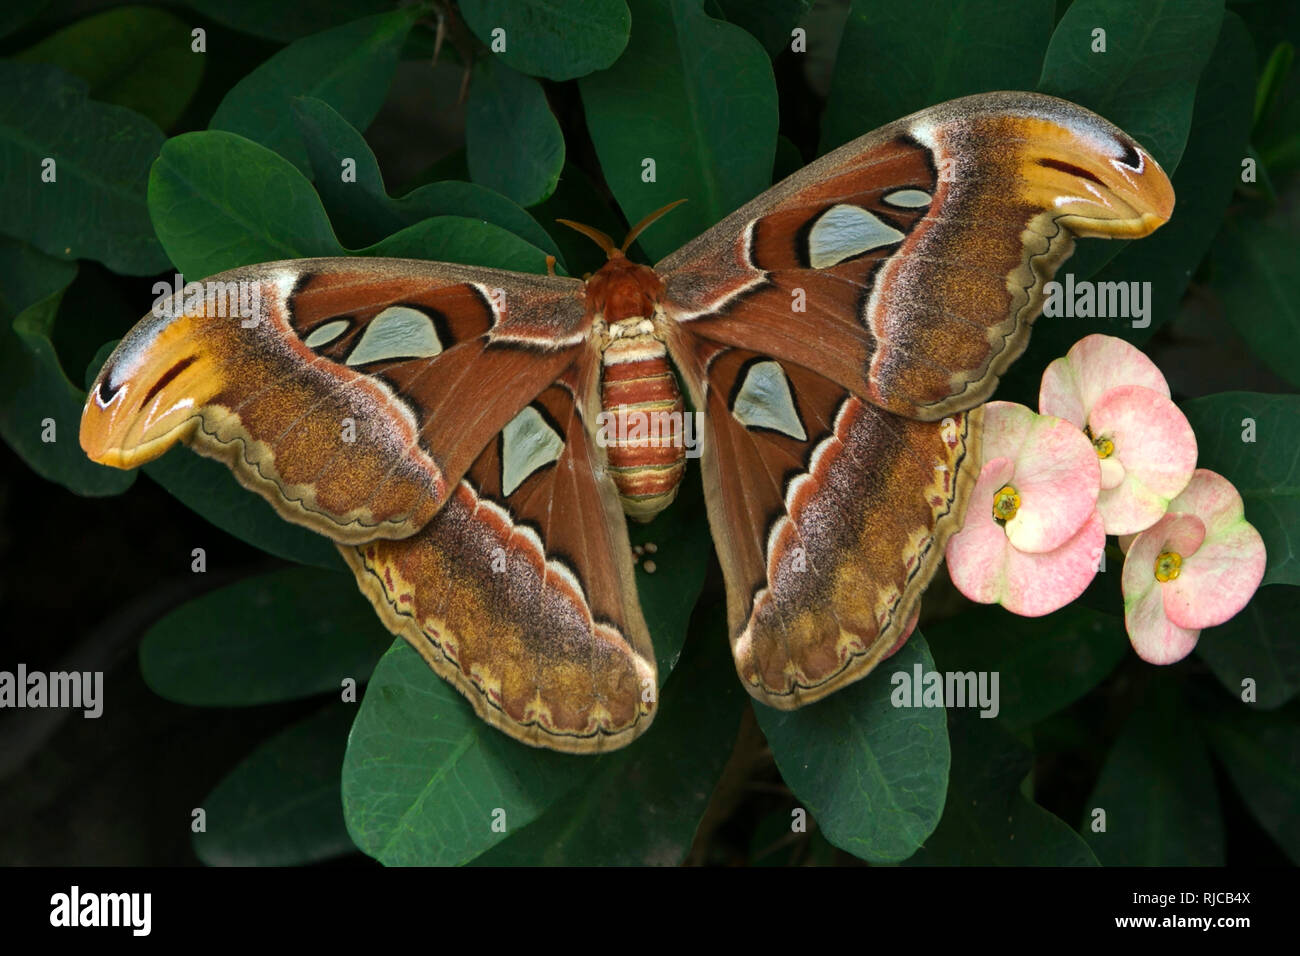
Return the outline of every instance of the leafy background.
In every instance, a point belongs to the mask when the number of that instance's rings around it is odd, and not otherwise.
[[[458,4],[333,0],[287,7],[264,0],[137,5],[33,2],[6,5],[0,13],[0,407],[4,630],[0,666],[106,671],[107,708],[99,721],[55,711],[0,712],[0,861],[32,863],[340,863],[1211,864],[1300,862],[1300,501],[1299,72],[1292,68],[1300,15],[1288,0],[917,0],[763,0],[463,0]],[[672,509],[634,535],[657,544],[657,575],[637,574],[666,685],[656,726],[632,747],[594,760],[531,750],[478,723],[463,700],[380,626],[325,540],[282,522],[216,464],[179,449],[135,474],[103,469],[82,457],[76,437],[84,384],[176,269],[193,279],[246,263],[297,256],[394,254],[537,271],[552,254],[575,276],[600,266],[598,249],[553,221],[566,216],[616,234],[670,200],[691,199],[642,238],[636,253],[653,262],[815,155],[904,114],[950,97],[1003,88],[1043,89],[1097,110],[1146,144],[1174,177],[1179,207],[1170,225],[1138,244],[1086,242],[1068,266],[1077,276],[1152,282],[1156,309],[1149,329],[1092,319],[1044,319],[998,396],[1032,403],[1043,366],[1084,334],[1107,331],[1144,346],[1165,371],[1201,442],[1201,463],[1232,479],[1269,548],[1266,584],[1238,618],[1203,634],[1196,654],[1168,669],[1146,666],[1131,653],[1122,625],[1117,552],[1081,602],[1037,621],[967,604],[940,577],[927,594],[921,628],[889,666],[820,704],[789,715],[752,704],[734,676],[697,476]],[[914,667],[1000,672],[1001,714],[890,707],[889,673]],[[57,186],[39,180],[43,157],[57,157]],[[1257,681],[1258,702],[1241,702],[1242,678]],[[657,182],[641,182],[643,158],[656,158]],[[1089,828],[1094,807],[1107,810],[1106,833]],[[360,703],[339,699],[347,680],[358,683]],[[191,571],[193,548],[206,550],[206,572]],[[40,441],[43,419],[56,421],[56,442]],[[1091,52],[1095,28],[1106,30],[1107,52]],[[489,50],[495,28],[506,29],[506,51]],[[206,832],[190,832],[196,807],[206,810]]]

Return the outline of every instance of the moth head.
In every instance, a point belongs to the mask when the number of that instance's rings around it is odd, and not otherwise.
[[[624,253],[646,228],[669,211],[687,200],[680,199],[649,214],[631,229],[620,246],[616,246],[607,234],[590,226],[563,219],[556,220],[590,238],[607,254],[608,262],[594,274],[586,277],[588,293],[594,311],[606,322],[615,322],[635,317],[650,317],[663,290],[663,282],[651,268],[629,261]]]
[[[1053,217],[1077,236],[1112,238],[1138,238],[1149,234],[1169,220],[1174,207],[1174,193],[1169,178],[1153,157],[1124,133],[1093,114],[1086,114],[1087,122],[1060,122],[1038,117],[1020,120],[1034,127],[1027,136],[1019,164],[1025,198],[1037,206],[1052,211]]]
[[[198,425],[200,409],[218,392],[220,381],[210,354],[203,350],[194,326],[204,319],[193,316],[166,318],[155,316],[136,326],[119,344],[100,371],[87,396],[80,427],[80,446],[95,462],[124,469],[136,467],[157,458],[177,442],[188,438]]]

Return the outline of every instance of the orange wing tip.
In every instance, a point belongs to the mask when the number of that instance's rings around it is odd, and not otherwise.
[[[1095,116],[1092,124],[1082,132],[1076,125],[1060,125],[1039,119],[1021,119],[1025,127],[1020,167],[1024,198],[1048,211],[1077,236],[1132,239],[1147,236],[1171,218],[1176,200],[1170,179],[1153,157],[1126,135]]]
[[[191,322],[186,317],[161,323],[144,322],[125,337],[105,364],[88,393],[79,430],[80,445],[89,458],[101,464],[128,470],[157,458],[178,442],[188,439],[196,429],[202,409],[223,387],[216,361],[201,351],[189,328]]]
[[[103,416],[83,415],[79,437],[82,448],[91,460],[103,465],[125,470],[139,467],[160,457],[178,442],[188,439],[198,426],[198,418],[191,418],[165,433],[129,449],[116,445],[117,438],[110,427],[105,425]]]

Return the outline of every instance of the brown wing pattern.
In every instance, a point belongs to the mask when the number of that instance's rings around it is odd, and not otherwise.
[[[572,369],[537,398],[480,455],[440,512],[414,537],[340,548],[387,627],[406,638],[436,671],[465,695],[484,719],[528,744],[572,752],[594,752],[621,746],[649,726],[657,700],[655,659],[636,596],[626,525],[601,450],[590,441],[583,410],[587,386]]]
[[[702,337],[796,361],[886,410],[930,421],[987,400],[999,376],[1024,349],[1033,319],[1041,312],[1044,284],[1073,248],[1074,236],[1139,236],[1150,232],[1170,216],[1174,197],[1168,179],[1151,157],[1117,128],[1078,106],[1038,94],[1008,93],[965,98],[928,109],[843,146],[779,184],[658,265],[665,281],[667,312]]]
[[[1073,104],[1034,94],[972,96],[915,114],[830,153],[759,197],[658,265],[665,286],[664,315],[677,321],[669,343],[697,406],[707,412],[703,466],[710,521],[727,583],[730,634],[738,671],[752,694],[775,707],[796,708],[864,675],[903,639],[950,534],[958,528],[978,469],[979,413],[968,411],[990,396],[1002,371],[1023,351],[1047,281],[1079,236],[1140,236],[1167,220],[1174,204],[1169,180],[1147,153],[1111,124]]]
[[[82,444],[93,459],[130,468],[159,456],[178,440],[227,463],[246,486],[266,497],[284,517],[347,543],[410,535],[430,519],[480,452],[512,417],[570,364],[585,334],[582,283],[572,280],[404,260],[328,259],[272,263],[215,276],[201,285],[208,290],[239,289],[247,316],[231,314],[222,295],[178,304],[177,313],[149,316],[122,341],[93,384],[82,423]]]
[[[737,668],[750,693],[772,706],[789,709],[809,703],[864,675],[905,636],[923,590],[940,562],[947,537],[959,528],[965,502],[978,470],[978,414],[957,413],[940,422],[921,422],[894,415],[856,397],[818,373],[755,353],[688,340],[693,354],[678,353],[681,364],[695,372],[685,377],[706,383],[692,398],[707,413],[702,465],[712,527],[727,586],[729,628]],[[767,396],[768,409],[752,400],[755,395]]]

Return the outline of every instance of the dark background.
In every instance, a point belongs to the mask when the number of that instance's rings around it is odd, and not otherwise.
[[[243,709],[200,709],[169,703],[148,690],[140,675],[136,650],[142,631],[162,614],[195,596],[255,572],[286,565],[211,526],[144,476],[112,502],[79,498],[33,474],[9,448],[0,444],[0,604],[5,622],[0,667],[22,661],[35,670],[104,670],[106,695],[112,703],[95,722],[66,711],[0,711],[0,864],[195,864],[187,818],[176,818],[177,807],[198,807],[214,786],[260,741],[317,708],[313,701]],[[400,65],[388,101],[366,134],[395,196],[426,177],[462,140],[461,66],[447,60],[432,70],[420,61]],[[1224,391],[1288,392],[1291,386],[1265,369],[1219,314],[1222,304],[1199,283],[1193,284],[1179,322],[1165,326],[1145,349],[1169,378],[1176,401]],[[1067,822],[1078,820],[1136,683],[1144,679],[1143,665],[1130,655],[1100,687],[1070,708],[1061,723],[1097,728],[1095,739],[1039,756],[1035,800]],[[735,863],[750,859],[755,830],[769,813],[796,805],[751,722],[743,733],[734,764],[692,852],[692,862]],[[226,41],[230,30],[178,5],[170,8],[208,30],[210,57],[199,91],[171,134],[203,127],[228,87],[279,48],[267,40]],[[148,306],[152,279],[124,277],[86,260],[64,303],[94,313],[104,340],[119,334]],[[781,129],[808,159],[817,154],[819,95],[791,55],[774,60],[782,100]],[[1225,822],[1227,864],[1285,864],[1288,860],[1254,819],[1216,765]],[[585,138],[575,83],[548,84],[551,106],[565,128],[570,158],[599,179],[599,165]],[[0,55],[12,54],[109,3],[50,3],[21,29],[0,41]],[[855,862],[827,844],[808,841],[791,848],[784,862]],[[74,381],[90,361],[85,340],[59,341],[60,359]],[[1232,7],[1264,34],[1263,3]],[[715,565],[696,613],[722,598]],[[190,573],[190,550],[199,545],[207,550],[209,573]],[[361,866],[375,864],[357,851],[334,861]],[[927,595],[927,609],[945,602]],[[933,588],[948,587],[942,574]]]

